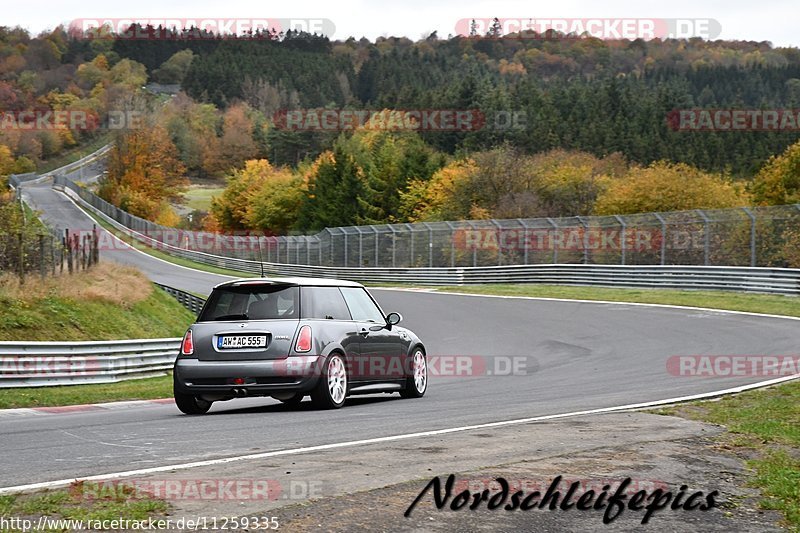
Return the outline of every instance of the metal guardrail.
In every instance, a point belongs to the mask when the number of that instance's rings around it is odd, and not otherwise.
[[[28,181],[34,180],[38,176],[36,172],[29,172],[31,173],[17,174],[11,174],[8,179],[8,184],[14,189],[18,188],[21,183]]]
[[[104,156],[113,146],[109,143],[100,148],[94,152],[78,160],[48,172],[40,174],[33,172],[22,174],[13,174],[9,176],[8,183],[12,188],[17,189],[21,184],[25,183],[36,182],[47,179],[51,177],[69,173],[79,168]]]
[[[99,341],[77,342],[0,342],[0,388],[36,387],[118,382],[124,380],[162,375],[172,368],[180,346],[180,337],[148,340]]]
[[[206,300],[193,294],[168,286],[158,283],[154,284],[172,296],[187,309],[196,315],[200,313],[204,305]]]

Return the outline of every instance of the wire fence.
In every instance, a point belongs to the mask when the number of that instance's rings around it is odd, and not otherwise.
[[[57,176],[54,184],[72,189],[89,204],[124,226],[165,245],[203,253],[270,263],[346,267],[418,268],[542,264],[676,265],[800,267],[800,204],[779,206],[637,214],[618,216],[599,216],[389,224],[327,228],[314,235],[273,236],[255,233],[218,234],[165,227],[132,215],[107,202],[63,176]]]

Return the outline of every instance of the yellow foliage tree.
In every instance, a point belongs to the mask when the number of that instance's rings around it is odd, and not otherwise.
[[[751,199],[741,186],[718,174],[708,173],[682,163],[674,164],[662,161],[646,167],[633,167],[622,177],[611,180],[595,202],[594,214],[603,215],[700,209],[726,208],[744,206],[750,203]]]
[[[189,182],[184,176],[185,168],[178,158],[177,151],[165,129],[159,125],[132,130],[118,137],[109,154],[108,175],[98,190],[101,197],[132,214],[151,220],[170,221],[177,222],[176,218],[169,214],[169,200],[178,196]]]
[[[429,181],[412,180],[406,190],[401,193],[401,212],[410,222],[423,221],[446,220],[454,220],[467,218],[472,213],[476,212],[477,207],[470,202],[463,203],[464,191],[468,186],[478,169],[473,159],[453,161],[433,174]]]
[[[770,158],[765,165],[761,168],[752,185],[752,191],[756,202],[761,205],[779,205],[800,203],[800,141],[787,148],[783,154]]]

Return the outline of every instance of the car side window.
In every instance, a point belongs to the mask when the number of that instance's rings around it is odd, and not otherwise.
[[[379,323],[385,323],[385,318],[380,310],[373,301],[365,289],[352,287],[343,287],[340,289],[354,320],[361,321],[369,321]]]
[[[330,319],[339,320],[351,320],[351,316],[344,299],[338,287],[302,287],[302,301],[301,305],[303,312],[304,318]]]

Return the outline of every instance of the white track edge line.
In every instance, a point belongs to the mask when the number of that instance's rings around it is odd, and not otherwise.
[[[151,474],[161,472],[180,470],[231,463],[246,460],[260,459],[336,449],[455,433],[459,432],[523,424],[579,416],[634,410],[721,396],[777,384],[800,378],[800,374],[717,391],[640,403],[564,413],[493,422],[388,436],[303,447],[199,461],[82,477],[0,488],[1,495],[64,487],[78,481],[103,481]]]

